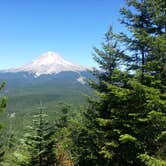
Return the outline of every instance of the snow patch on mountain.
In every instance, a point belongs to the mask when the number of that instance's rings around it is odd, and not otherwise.
[[[74,64],[68,61],[63,58],[57,53],[50,51],[49,51],[45,53],[44,54],[33,61],[32,62],[32,63],[25,65],[19,68],[11,69],[10,69],[5,72],[28,72],[32,73],[37,77],[44,74],[55,74],[59,73],[63,71],[73,71],[78,72],[85,71],[88,69],[79,65]]]
[[[86,84],[86,78],[82,76],[81,76],[76,80],[82,84]]]

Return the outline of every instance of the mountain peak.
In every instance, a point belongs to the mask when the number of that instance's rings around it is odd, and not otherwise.
[[[44,53],[36,59],[33,61],[34,65],[36,64],[39,65],[49,65],[57,62],[60,61],[64,60],[58,53],[51,51],[47,51],[49,52]]]
[[[57,53],[52,51],[48,51],[44,53],[39,57],[41,57],[54,58],[60,57],[63,58]]]
[[[74,64],[66,60],[61,56],[57,53],[52,51],[47,51],[49,52],[44,53],[29,64],[23,66],[19,68],[11,69],[8,70],[8,72],[29,72],[35,74],[37,76],[39,76],[45,74],[55,74],[59,73],[63,71],[72,71],[76,72],[83,71],[87,70],[87,69],[79,65]]]

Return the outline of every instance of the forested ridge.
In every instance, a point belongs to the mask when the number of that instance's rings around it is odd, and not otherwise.
[[[121,17],[120,19],[121,25],[127,29],[123,32],[119,33],[114,33],[113,24],[105,34],[105,39],[100,48],[94,48],[94,53],[93,58],[100,65],[98,69],[93,69],[92,74],[97,78],[94,80],[87,80],[88,84],[94,91],[94,96],[86,97],[86,104],[76,108],[69,104],[63,103],[59,103],[60,112],[57,117],[51,117],[51,121],[43,102],[36,109],[28,122],[29,124],[25,123],[24,130],[17,135],[9,124],[1,124],[0,141],[0,165],[5,166],[55,166],[66,165],[71,166],[75,165],[84,166],[166,166],[166,0],[126,0],[126,6],[120,10]],[[7,104],[7,98],[1,96],[0,108],[0,112],[4,112]],[[1,92],[5,84],[3,83],[0,88]]]

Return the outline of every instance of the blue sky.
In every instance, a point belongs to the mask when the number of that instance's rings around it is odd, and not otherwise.
[[[1,0],[0,3],[0,61],[1,59],[0,69],[15,67],[22,65],[29,62],[43,53],[47,51],[54,51],[59,53],[66,59],[85,66],[95,66],[94,62],[92,58],[93,48],[94,46],[99,47],[104,38],[104,34],[112,24],[114,31],[121,31],[122,29],[118,21],[119,16],[119,9],[124,6],[124,0]]]

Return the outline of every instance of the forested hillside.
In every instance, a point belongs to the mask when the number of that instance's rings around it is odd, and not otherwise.
[[[42,102],[33,108],[29,104],[30,114],[21,112],[19,120],[22,125],[19,128],[19,122],[16,120],[17,116],[13,114],[7,115],[1,113],[0,156],[0,165],[5,166],[98,166],[166,166],[166,0],[126,0],[126,6],[120,9],[120,21],[122,26],[125,26],[126,30],[120,33],[115,33],[113,24],[108,30],[102,43],[101,48],[94,48],[94,53],[93,57],[100,67],[91,71],[95,78],[87,80],[88,85],[93,90],[94,95],[85,96],[86,101],[81,104],[62,101],[51,105],[51,111]],[[7,100],[2,93],[0,105],[0,112],[4,112],[6,107]],[[0,88],[1,94],[5,85],[3,83]],[[7,99],[10,100],[10,95]],[[70,97],[72,99],[72,93]]]

